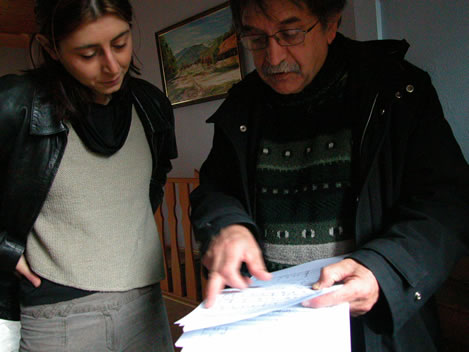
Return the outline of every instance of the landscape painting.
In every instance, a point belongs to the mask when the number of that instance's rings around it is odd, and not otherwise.
[[[174,107],[225,97],[227,92],[233,84],[241,80],[243,75],[241,65],[237,38],[232,26],[232,16],[227,2],[217,7],[160,31],[155,33],[159,57],[161,73],[165,92]]]

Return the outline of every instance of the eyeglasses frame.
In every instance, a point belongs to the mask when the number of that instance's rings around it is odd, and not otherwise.
[[[267,48],[268,46],[268,39],[270,38],[274,38],[279,46],[286,47],[299,45],[303,43],[305,39],[307,34],[321,21],[317,20],[312,26],[305,30],[303,30],[298,28],[294,29],[286,29],[280,30],[271,35],[263,34],[249,34],[243,35],[242,33],[239,37],[242,44],[247,50],[254,51],[263,50]],[[303,40],[301,42],[294,44],[282,44],[278,41],[280,40],[277,36],[277,34],[282,32],[289,31],[290,31],[293,30],[300,32],[303,32],[304,34]],[[261,36],[261,35],[265,37],[267,39],[266,42],[266,46],[262,48],[255,49],[251,49],[244,45],[244,44],[242,39],[248,37]]]

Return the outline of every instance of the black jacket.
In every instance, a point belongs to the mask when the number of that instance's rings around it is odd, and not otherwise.
[[[349,256],[371,269],[380,285],[380,299],[369,313],[352,321],[354,344],[365,343],[367,351],[435,351],[438,344],[438,324],[433,296],[445,279],[456,261],[467,251],[468,236],[469,182],[469,169],[445,119],[436,93],[427,74],[404,60],[408,46],[405,41],[355,42],[338,34],[333,45],[340,45],[350,64],[350,75],[347,91],[347,109],[354,118],[352,165],[358,169],[358,176],[353,185],[356,195],[355,238],[358,249]],[[260,116],[269,116],[271,107],[261,94],[264,84],[255,71],[231,90],[228,98],[208,121],[215,124],[213,146],[200,171],[200,187],[191,194],[192,218],[196,236],[202,243],[202,250],[206,249],[211,238],[227,225],[238,223],[248,226],[254,235],[258,236],[255,220],[255,169]]]
[[[57,121],[51,110],[51,106],[43,100],[44,92],[29,75],[8,75],[0,78],[0,258],[0,319],[18,320],[19,307],[17,297],[17,288],[18,280],[14,274],[16,265],[25,248],[26,240],[43,205],[58,169],[67,143],[68,128],[61,122]],[[174,118],[169,101],[160,90],[142,79],[130,78],[129,82],[135,107],[143,125],[151,150],[153,161],[153,169],[149,192],[153,210],[157,208],[162,198],[167,173],[172,169],[170,159],[177,157],[177,152],[174,131]]]

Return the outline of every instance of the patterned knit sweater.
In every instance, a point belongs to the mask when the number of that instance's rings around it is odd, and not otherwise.
[[[350,252],[355,247],[352,233],[353,223],[353,200],[351,186],[351,153],[352,149],[351,118],[344,109],[344,94],[347,77],[346,63],[333,50],[329,55],[323,68],[310,85],[298,94],[283,96],[270,90],[266,93],[269,101],[274,102],[274,116],[266,116],[258,153],[256,177],[256,221],[263,234],[263,247],[268,270],[273,271],[317,259],[325,258]]]

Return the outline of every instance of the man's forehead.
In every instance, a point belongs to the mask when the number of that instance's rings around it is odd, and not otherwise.
[[[242,21],[243,27],[255,27],[255,23],[268,22],[272,25],[284,25],[293,24],[310,21],[311,15],[310,11],[301,3],[296,3],[289,1],[276,0],[272,1],[265,1],[263,8],[252,3],[245,8],[242,15]]]

